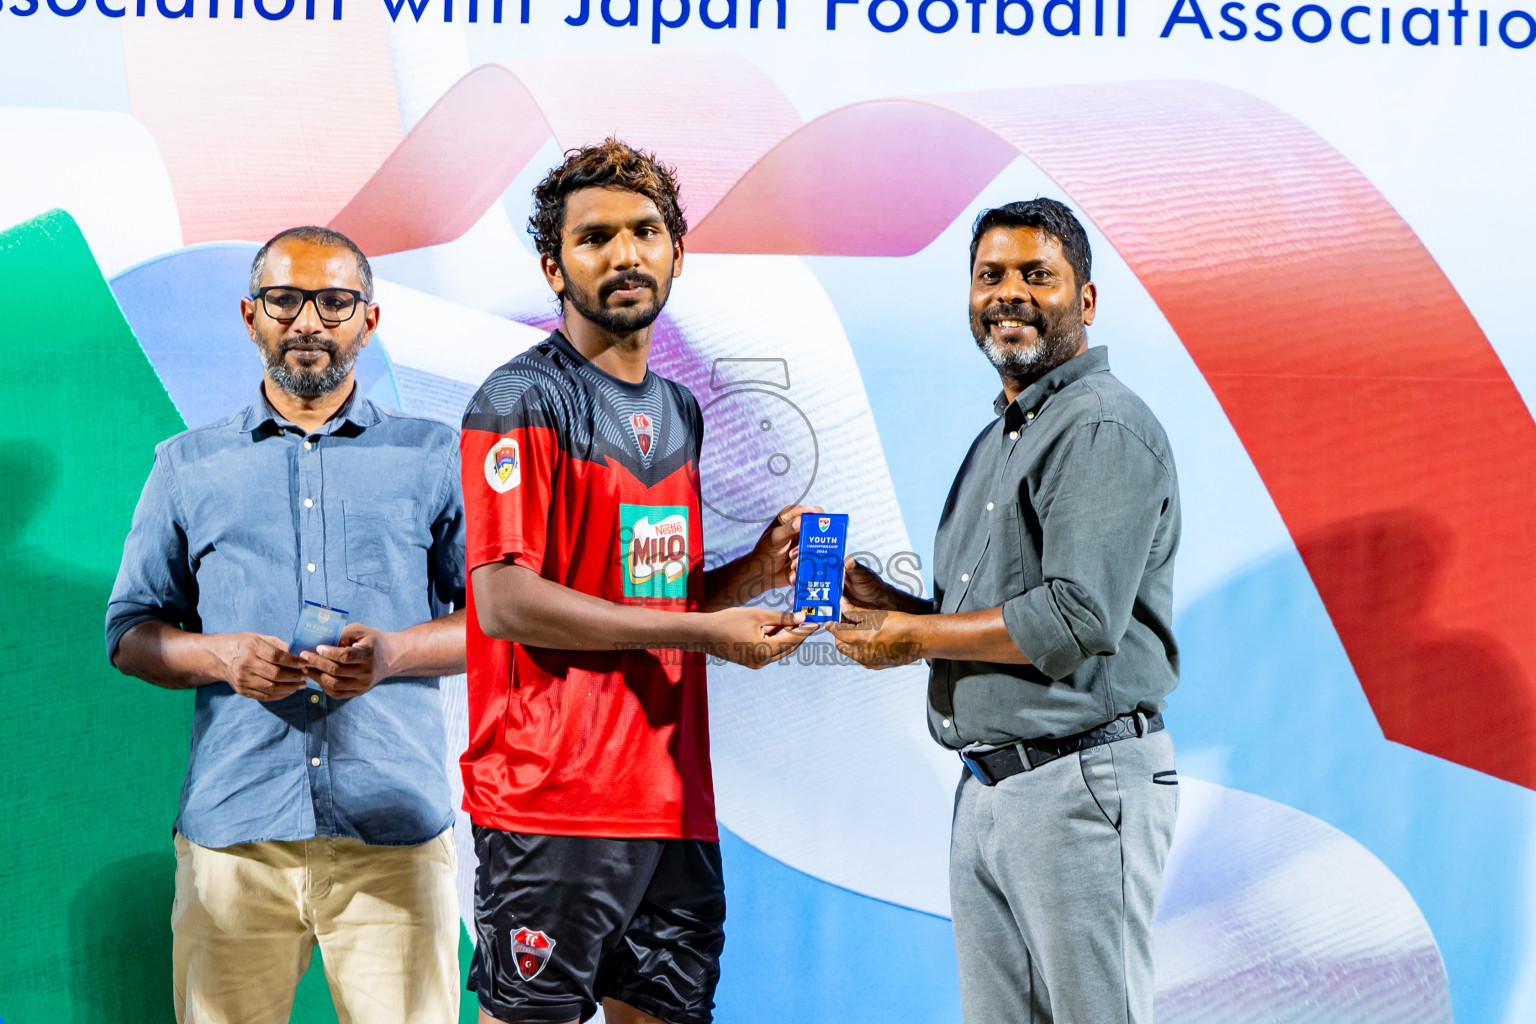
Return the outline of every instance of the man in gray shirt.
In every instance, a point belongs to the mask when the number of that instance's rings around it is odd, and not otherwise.
[[[831,627],[841,652],[874,669],[929,658],[929,727],[937,742],[958,751],[965,766],[956,796],[950,882],[964,1017],[968,1024],[1151,1022],[1153,998],[1152,917],[1178,808],[1173,749],[1159,712],[1177,681],[1177,651],[1171,628],[1173,562],[1181,528],[1177,479],[1166,435],[1149,408],[1110,373],[1105,349],[1086,347],[1097,300],[1086,233],[1068,208],[1049,198],[984,211],[973,229],[970,318],[973,335],[1002,378],[995,419],[977,436],[951,488],[936,538],[934,600],[914,598],[852,562],[846,576],[844,621]]]

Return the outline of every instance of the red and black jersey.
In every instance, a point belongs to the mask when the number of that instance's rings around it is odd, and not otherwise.
[[[564,586],[614,602],[687,611],[700,610],[703,595],[699,463],[703,427],[699,404],[685,387],[649,371],[639,385],[621,381],[596,368],[558,332],[495,371],[478,390],[464,417],[461,443],[469,570],[488,563],[514,562]],[[462,758],[466,809],[476,823],[509,831],[622,838],[716,839],[703,655],[672,650],[576,651],[537,648],[486,637],[479,628],[471,583],[467,629],[469,744]]]

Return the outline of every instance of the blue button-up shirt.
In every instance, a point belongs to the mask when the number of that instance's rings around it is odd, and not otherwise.
[[[241,413],[161,442],[132,523],[106,616],[106,646],[110,658],[124,632],[155,618],[195,633],[252,632],[291,639],[304,600],[346,610],[351,621],[395,632],[449,613],[464,602],[464,523],[456,431],[443,423],[383,408],[356,393],[318,432],[308,434],[279,416],[263,397]],[[239,695],[224,681],[197,688],[188,767],[175,828],[193,842],[212,848],[253,841],[345,836],[380,845],[419,845],[441,832],[452,821],[438,678],[388,678],[363,696],[334,701],[314,684],[280,701],[262,702]]]

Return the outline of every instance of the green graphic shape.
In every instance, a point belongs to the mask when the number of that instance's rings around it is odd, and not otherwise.
[[[172,1020],[169,915],[175,871],[170,832],[187,755],[191,694],[163,691],[119,675],[106,661],[102,633],[105,608],[131,515],[158,441],[182,429],[183,423],[128,326],[75,223],[57,210],[0,234],[0,358],[10,371],[0,377],[0,402],[8,421],[0,462],[3,649],[0,749],[8,796],[0,808],[0,832],[13,843],[13,855],[0,861],[0,886],[7,908],[0,939],[0,1015],[12,1024]]]
[[[689,531],[687,506],[645,506],[620,503],[619,562],[625,596],[655,598],[687,598],[688,543]],[[670,531],[673,525],[666,521],[675,517],[681,517],[681,532],[656,533],[658,525]],[[665,567],[677,573],[669,580]]]

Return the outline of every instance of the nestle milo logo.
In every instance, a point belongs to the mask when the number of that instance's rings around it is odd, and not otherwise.
[[[683,598],[687,595],[687,574],[690,560],[688,510],[686,506],[651,506],[620,504],[620,559],[624,596]]]

